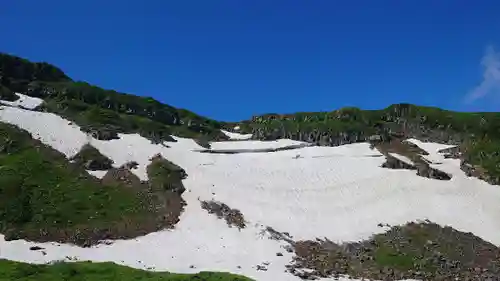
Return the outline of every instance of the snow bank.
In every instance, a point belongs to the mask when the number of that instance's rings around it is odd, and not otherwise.
[[[412,160],[405,156],[395,153],[387,153],[391,156],[407,164],[411,165],[415,165]]]
[[[251,139],[252,135],[253,134],[243,134],[231,132],[225,130],[221,130],[222,134],[223,133],[231,139],[229,140],[246,140]],[[240,129],[239,128],[240,127],[235,127],[235,130],[236,130]]]
[[[234,150],[255,149],[275,149],[282,148],[290,146],[301,145],[307,144],[308,143],[293,140],[285,139],[278,139],[280,140],[270,141],[248,140],[244,141],[222,142],[211,142],[211,150]]]
[[[17,93],[15,94],[20,98],[17,100],[12,102],[10,101],[0,100],[0,104],[3,104],[8,106],[21,107],[28,109],[33,109],[39,106],[43,103],[43,100],[39,98],[32,97],[25,95]]]
[[[51,114],[26,111],[16,108],[6,108],[0,112],[0,119],[26,129],[39,139],[69,156],[75,155],[85,143],[89,142],[103,154],[119,165],[129,161],[137,161],[140,168],[132,170],[142,179],[146,179],[145,169],[151,156],[157,153],[187,170],[188,178],[183,182],[188,190],[182,195],[188,204],[175,230],[157,232],[139,238],[91,248],[79,248],[68,245],[40,244],[23,241],[6,242],[0,236],[0,258],[39,263],[75,255],[79,260],[112,261],[138,268],[150,268],[180,272],[194,272],[209,270],[229,271],[265,281],[301,280],[284,271],[292,256],[283,249],[281,242],[267,239],[261,232],[266,225],[279,231],[288,232],[296,239],[313,239],[317,237],[327,237],[334,241],[354,241],[364,239],[382,231],[377,225],[381,223],[396,225],[412,221],[428,219],[442,225],[449,225],[461,231],[471,232],[488,241],[500,246],[500,189],[477,179],[466,177],[459,167],[459,159],[445,159],[433,166],[454,175],[450,181],[437,181],[415,175],[413,171],[384,169],[379,166],[386,160],[366,143],[353,144],[336,147],[309,147],[272,153],[222,155],[193,152],[200,147],[192,139],[176,138],[178,142],[168,143],[170,148],[154,144],[138,135],[120,135],[120,140],[100,141],[90,138],[66,120]],[[229,228],[225,222],[209,214],[201,208],[199,200],[215,199],[241,211],[248,223],[246,229]],[[272,142],[247,141],[235,142],[217,142],[212,145],[219,149],[278,147],[300,143],[288,139]],[[417,143],[433,157],[439,157],[437,151],[448,146],[429,143]],[[255,266],[269,261],[268,271],[257,271]],[[28,250],[33,245],[44,247],[47,254]],[[292,160],[298,154],[302,157]],[[276,256],[279,251],[284,256]]]

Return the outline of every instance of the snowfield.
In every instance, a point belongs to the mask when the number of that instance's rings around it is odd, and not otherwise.
[[[337,147],[307,147],[269,153],[221,154],[200,153],[195,150],[203,149],[191,139],[175,137],[178,142],[169,142],[168,147],[156,145],[136,134],[121,134],[119,140],[101,141],[89,137],[76,126],[54,114],[30,111],[14,107],[2,107],[0,111],[0,121],[16,125],[30,132],[34,137],[70,157],[75,155],[85,143],[90,143],[119,166],[129,161],[137,161],[140,166],[132,171],[143,180],[147,179],[146,168],[152,156],[158,153],[186,170],[188,177],[184,182],[187,190],[182,196],[188,204],[175,229],[153,233],[136,239],[117,241],[113,244],[86,248],[50,243],[33,243],[21,240],[6,242],[0,235],[0,258],[27,262],[40,263],[72,257],[82,260],[111,261],[137,268],[188,273],[203,271],[228,271],[265,281],[301,280],[285,271],[285,266],[292,260],[292,255],[283,249],[283,242],[271,240],[261,231],[268,225],[281,232],[289,232],[295,240],[327,237],[334,242],[357,241],[385,231],[378,224],[400,225],[412,221],[428,219],[442,225],[449,225],[461,231],[470,232],[496,245],[500,245],[500,188],[466,176],[460,169],[459,160],[445,158],[436,151],[451,146],[409,140],[428,152],[433,166],[453,175],[451,181],[441,181],[417,176],[414,171],[385,169],[380,167],[386,159],[376,150],[371,149],[367,143],[350,144]],[[226,223],[201,208],[199,200],[215,199],[241,211],[247,221],[247,227],[241,230],[228,227]],[[243,140],[212,143],[212,149],[251,149],[272,148],[300,144],[291,140],[268,142]],[[29,247],[35,245],[45,248],[46,256],[39,251],[30,251]],[[255,266],[269,262],[268,271],[257,271]],[[95,177],[102,177],[103,173],[91,172]]]
[[[9,106],[26,108],[27,109],[33,109],[39,106],[43,103],[43,100],[39,98],[32,97],[18,93],[15,94],[20,98],[15,101],[11,102],[11,101],[0,100],[0,104],[3,104]]]

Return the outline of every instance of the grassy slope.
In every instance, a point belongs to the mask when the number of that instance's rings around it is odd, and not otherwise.
[[[6,233],[9,238],[22,237],[33,238],[40,237],[39,230],[43,230],[50,234],[44,239],[68,240],[79,244],[84,242],[93,229],[108,230],[114,227],[125,228],[134,222],[139,222],[152,216],[146,208],[145,198],[134,191],[117,186],[104,186],[96,179],[87,174],[84,169],[75,164],[70,164],[63,155],[35,140],[26,132],[21,130],[14,126],[0,123],[0,232]],[[81,231],[81,235],[76,234]]]
[[[164,272],[150,272],[117,265],[113,263],[94,263],[86,262],[64,263],[57,263],[49,265],[36,265],[0,260],[0,281],[105,281],[168,281],[195,281],[250,281],[251,279],[231,274],[225,273],[201,272],[197,274],[175,274]]]

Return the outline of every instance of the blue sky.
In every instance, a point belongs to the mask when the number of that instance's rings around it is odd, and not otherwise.
[[[500,81],[500,61],[496,53],[500,48],[500,1],[430,0],[402,0],[398,1],[372,0],[303,0],[216,0],[182,1],[166,0],[134,1],[116,0],[56,1],[17,0],[4,2],[0,11],[1,41],[0,50],[37,61],[48,61],[60,67],[75,79],[124,92],[154,97],[163,102],[221,120],[241,120],[259,113],[332,110],[345,106],[356,106],[367,109],[382,108],[394,103],[405,102],[469,111],[498,111],[500,107],[498,88]]]

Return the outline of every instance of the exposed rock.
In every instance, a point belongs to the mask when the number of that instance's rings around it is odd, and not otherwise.
[[[427,165],[420,165],[418,168],[417,175],[429,178],[440,180],[451,180],[451,175],[447,173],[437,169],[431,167]]]
[[[386,162],[382,164],[382,168],[417,170],[417,175],[433,179],[442,180],[450,180],[452,175],[431,167],[428,161],[421,156],[424,154],[422,149],[415,145],[407,141],[402,142],[398,140],[393,140],[389,142],[380,143],[374,146],[387,158]],[[390,153],[396,153],[406,157],[414,163],[412,164],[407,163],[389,154]]]
[[[240,229],[245,228],[246,224],[243,215],[240,210],[230,208],[229,206],[223,203],[212,200],[210,201],[201,201],[201,207],[206,210],[211,214],[214,214],[220,219],[224,218],[228,226],[234,226]]]
[[[87,170],[95,171],[99,170],[103,171],[108,170],[112,168],[113,161],[100,153],[97,149],[89,144],[85,144],[82,148],[79,153],[72,157],[70,160],[74,162],[74,163],[83,167]]]
[[[386,168],[395,169],[402,169],[415,170],[417,169],[416,166],[405,162],[395,157],[390,155],[386,155],[386,163],[385,161],[382,165],[382,167]]]
[[[119,135],[118,137],[119,130],[115,128],[112,126],[105,126],[103,127],[98,128],[86,127],[82,127],[81,130],[88,133],[94,138],[100,140],[109,140],[120,139]]]

